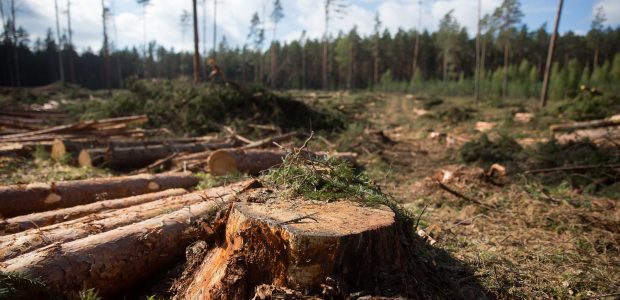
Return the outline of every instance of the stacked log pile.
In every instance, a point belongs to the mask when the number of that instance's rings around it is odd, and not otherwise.
[[[32,109],[25,109],[19,110],[8,108],[2,108],[0,111],[0,135],[13,134],[31,130],[39,130],[45,128],[48,122],[61,120],[67,117],[64,113],[52,110]]]
[[[13,193],[3,193],[0,207],[5,214],[16,215],[0,222],[0,273],[12,272],[33,278],[41,278],[49,289],[71,294],[93,286],[101,296],[112,297],[123,292],[181,259],[186,247],[196,239],[208,237],[213,231],[204,226],[196,226],[197,220],[209,220],[220,208],[225,207],[230,195],[258,186],[256,180],[248,180],[225,186],[192,192],[186,190],[197,183],[191,174],[168,174],[161,177],[149,176],[151,180],[144,186],[134,183],[127,185],[113,185],[142,179],[145,175],[109,179],[106,186],[108,194],[117,196],[113,200],[90,199],[95,202],[80,205],[78,201],[67,201],[67,208],[52,209],[25,215],[25,210],[15,211],[12,204],[26,194],[26,199],[35,199],[32,189],[16,190],[14,186],[2,188]],[[86,193],[93,194],[89,188],[101,183],[83,182],[62,182],[63,195],[82,196]],[[129,191],[139,195],[122,198]],[[36,196],[44,196],[47,192],[41,192]],[[187,178],[193,178],[189,185]],[[157,189],[153,189],[153,184],[157,184]],[[48,186],[61,185],[57,183]]]

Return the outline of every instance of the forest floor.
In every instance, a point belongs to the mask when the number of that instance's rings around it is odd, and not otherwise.
[[[348,116],[346,129],[339,132],[320,131],[309,147],[314,150],[354,151],[360,154],[362,169],[388,193],[419,217],[418,227],[433,239],[433,248],[450,255],[450,259],[430,253],[428,259],[454,285],[466,300],[486,294],[490,298],[565,298],[612,299],[620,297],[620,174],[617,169],[576,172],[554,171],[540,175],[528,174],[527,170],[551,166],[576,165],[565,158],[573,154],[593,160],[593,164],[604,164],[610,161],[618,162],[618,144],[606,148],[594,143],[569,143],[568,148],[549,141],[552,137],[547,125],[564,121],[560,118],[539,113],[534,103],[515,102],[474,104],[470,98],[420,98],[412,95],[381,93],[333,94],[329,97],[305,97],[303,101],[312,105],[328,102]],[[76,179],[107,176],[112,173],[102,169],[81,169],[50,161],[44,153],[35,153],[35,159],[30,161],[0,160],[0,182],[7,184],[23,182]],[[513,121],[516,112],[535,112],[530,122]],[[216,185],[220,182],[202,174],[203,186]],[[487,171],[494,163],[498,164],[493,172]]]
[[[466,141],[476,141],[482,134],[475,129],[477,121],[495,122],[495,127],[486,133],[493,141],[505,136],[515,137],[525,148],[536,148],[536,143],[550,138],[550,132],[540,119],[523,124],[510,120],[515,111],[535,111],[533,102],[530,107],[519,105],[501,108],[487,103],[477,106],[469,100],[456,98],[447,100],[442,104],[460,108],[474,108],[469,116],[453,122],[437,117],[437,112],[424,110],[424,104],[430,101],[411,96],[387,94],[383,96],[375,95],[369,119],[373,127],[381,128],[391,143],[378,148],[366,157],[368,171],[386,191],[402,201],[405,207],[422,216],[419,227],[436,240],[435,247],[445,250],[465,266],[455,266],[448,262],[434,261],[461,289],[465,298],[471,298],[471,289],[482,286],[490,296],[500,298],[579,298],[614,299],[620,296],[620,205],[617,192],[617,172],[607,184],[616,185],[612,191],[584,193],[566,174],[544,174],[543,178],[526,175],[520,162],[506,162],[506,176],[487,176],[489,162],[464,163],[461,149]],[[545,176],[555,178],[549,182]],[[444,186],[456,193],[447,192]]]

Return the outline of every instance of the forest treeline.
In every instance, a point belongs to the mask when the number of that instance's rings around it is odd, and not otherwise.
[[[336,89],[429,92],[440,94],[463,95],[473,94],[476,59],[476,36],[470,37],[466,29],[459,24],[450,10],[439,22],[439,29],[434,32],[399,29],[395,33],[383,28],[379,14],[374,21],[374,33],[366,36],[359,34],[357,28],[321,39],[307,39],[304,32],[298,40],[285,43],[266,40],[259,16],[255,14],[249,26],[248,42],[242,47],[230,47],[225,38],[219,43],[216,53],[211,52],[209,58],[217,57],[216,62],[226,78],[237,82],[261,84],[279,89]],[[546,24],[532,30],[520,22],[522,15],[517,0],[506,0],[503,5],[481,20],[480,48],[482,71],[481,89],[484,96],[535,97],[539,95],[550,37]],[[0,68],[0,86],[37,86],[59,81],[59,59],[63,60],[65,81],[93,89],[105,88],[104,50],[95,51],[90,49],[78,54],[64,35],[60,38],[63,46],[59,46],[50,28],[45,39],[31,40],[25,28],[15,26],[10,17],[5,25],[0,48],[1,63],[4,67]],[[620,91],[617,83],[620,79],[620,28],[604,27],[605,18],[603,10],[599,9],[587,34],[580,35],[570,31],[558,36],[549,97],[556,99],[569,96],[583,84],[602,90]],[[132,77],[149,78],[175,78],[193,75],[192,53],[168,49],[151,40],[143,51],[135,47],[110,52],[110,79],[113,87],[122,87],[124,80]],[[212,70],[203,56],[203,79]]]

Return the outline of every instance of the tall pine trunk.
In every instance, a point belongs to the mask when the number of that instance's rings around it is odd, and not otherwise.
[[[59,24],[58,7],[57,0],[54,1],[55,6],[56,26],[57,35],[58,43],[58,61],[60,77],[60,81],[63,83],[65,82],[64,69],[64,67],[62,55],[63,50]]]
[[[373,56],[374,56],[374,62],[373,81],[373,85],[375,86],[379,84],[379,67],[380,63],[379,52],[379,39],[378,36],[375,44]]]
[[[323,47],[323,59],[322,63],[323,77],[322,83],[323,89],[328,90],[329,88],[328,83],[329,85],[328,78],[328,53],[329,55],[328,48],[328,44],[327,37],[325,37],[325,39]]]
[[[104,37],[103,45],[104,67],[106,86],[110,95],[111,93],[111,80],[109,50],[108,43],[107,26],[106,24],[107,10],[104,3],[104,0],[101,1],[102,7],[102,13],[103,35],[103,39]]]
[[[350,60],[348,68],[348,76],[347,89],[352,89],[353,87],[353,81],[354,71],[353,71],[355,59],[354,50],[353,44],[351,40],[349,40],[349,58]]]
[[[71,23],[70,4],[70,0],[67,0],[67,10],[68,32],[68,38],[69,46],[68,58],[69,64],[70,82],[75,83],[76,80],[75,73],[74,54],[73,56],[74,48],[72,42],[72,28]]]
[[[276,77],[277,67],[277,52],[274,41],[272,43],[270,53],[270,85],[273,90],[275,88],[277,76]]]
[[[447,81],[448,71],[448,51],[450,50],[445,50],[443,54],[443,66],[442,70],[443,76],[443,81]]]
[[[502,94],[502,98],[506,98],[507,96],[508,82],[508,73],[509,53],[509,46],[507,42],[504,47],[504,58],[503,75]]]
[[[198,27],[197,4],[197,0],[193,0],[192,5],[193,3],[193,20],[194,42],[193,68],[193,76],[195,82],[200,82],[201,78],[201,69],[199,47],[199,36]]]
[[[417,64],[419,52],[419,33],[416,29],[416,34],[414,46],[414,50],[412,68],[411,76],[411,80],[412,84],[414,82],[416,73],[418,68]]]
[[[594,52],[593,63],[593,70],[596,70],[598,67],[599,53],[599,49],[600,48],[596,47]]]
[[[14,78],[16,86],[21,86],[20,73],[19,57],[18,50],[18,41],[16,29],[16,25],[15,18],[16,14],[15,3],[16,0],[11,0],[11,17],[12,15],[11,23],[11,27],[13,38],[13,60],[15,68]]]

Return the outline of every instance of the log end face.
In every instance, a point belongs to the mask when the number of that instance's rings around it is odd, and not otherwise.
[[[78,164],[82,167],[93,167],[91,155],[84,149],[80,151],[78,158]]]
[[[150,191],[155,191],[160,189],[160,185],[156,182],[152,181],[150,181],[147,186]]]
[[[228,174],[233,173],[238,171],[235,159],[228,151],[224,150],[217,150],[210,154],[207,160],[207,164],[209,172],[213,175],[219,176]]]
[[[49,205],[54,204],[61,201],[62,199],[62,197],[61,196],[57,194],[52,192],[44,199],[44,204]]]
[[[60,160],[64,157],[66,153],[66,149],[65,145],[62,140],[58,139],[54,139],[51,149],[51,158],[55,160]]]

